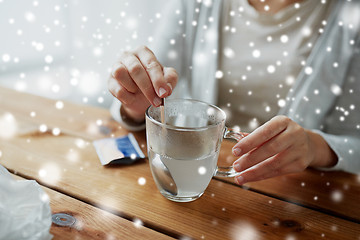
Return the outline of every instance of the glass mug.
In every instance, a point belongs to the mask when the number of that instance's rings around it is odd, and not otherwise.
[[[211,180],[213,176],[232,177],[238,175],[232,167],[218,167],[217,164],[221,143],[224,138],[231,138],[238,141],[244,136],[225,127],[226,114],[220,108],[201,101],[182,99],[172,99],[166,101],[164,109],[164,124],[161,120],[162,118],[161,107],[150,106],[146,112],[146,131],[148,155],[152,175],[161,194],[168,199],[177,202],[188,202],[198,199],[204,192]]]

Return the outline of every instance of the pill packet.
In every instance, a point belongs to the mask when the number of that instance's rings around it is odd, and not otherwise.
[[[116,138],[109,138],[101,139],[93,141],[93,144],[102,165],[112,165],[116,164],[127,165],[134,163],[140,159],[145,158],[145,156],[141,150],[133,134],[129,133],[128,135]]]

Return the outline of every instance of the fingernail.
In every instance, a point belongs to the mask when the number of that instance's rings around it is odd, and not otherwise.
[[[235,182],[239,185],[241,185],[245,183],[245,181],[243,177],[242,176],[238,176],[236,177],[235,178]]]
[[[153,102],[155,106],[159,106],[162,102],[162,100],[160,98],[156,97],[155,97]]]
[[[233,167],[236,172],[240,172],[241,170],[241,168],[240,163],[236,162],[237,163],[234,163]]]
[[[241,152],[241,149],[239,148],[234,148],[233,150],[233,154],[236,156],[240,156]]]
[[[164,88],[160,87],[159,90],[159,96],[162,97],[166,94],[166,90]]]
[[[169,87],[172,92],[172,85],[169,83],[166,84],[169,86]]]

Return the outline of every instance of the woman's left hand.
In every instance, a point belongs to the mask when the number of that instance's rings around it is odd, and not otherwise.
[[[298,124],[285,116],[276,116],[247,136],[239,141],[233,148],[233,155],[241,157],[233,163],[234,168],[237,172],[241,172],[235,179],[236,183],[241,185],[247,182],[256,181],[290,173],[301,172],[309,166],[325,167],[335,165],[338,159],[335,154],[323,138],[319,135],[303,128]]]

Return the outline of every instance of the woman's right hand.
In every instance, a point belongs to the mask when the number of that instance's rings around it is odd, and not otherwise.
[[[141,46],[134,51],[128,52],[124,52],[121,56],[119,60],[114,66],[108,82],[108,88],[112,95],[121,101],[123,110],[130,118],[137,122],[140,122],[144,120],[144,114],[147,108],[151,105],[158,107],[162,102],[162,98],[169,96],[176,85],[177,84],[178,76],[175,69],[164,67],[160,64],[152,51],[145,46]]]

